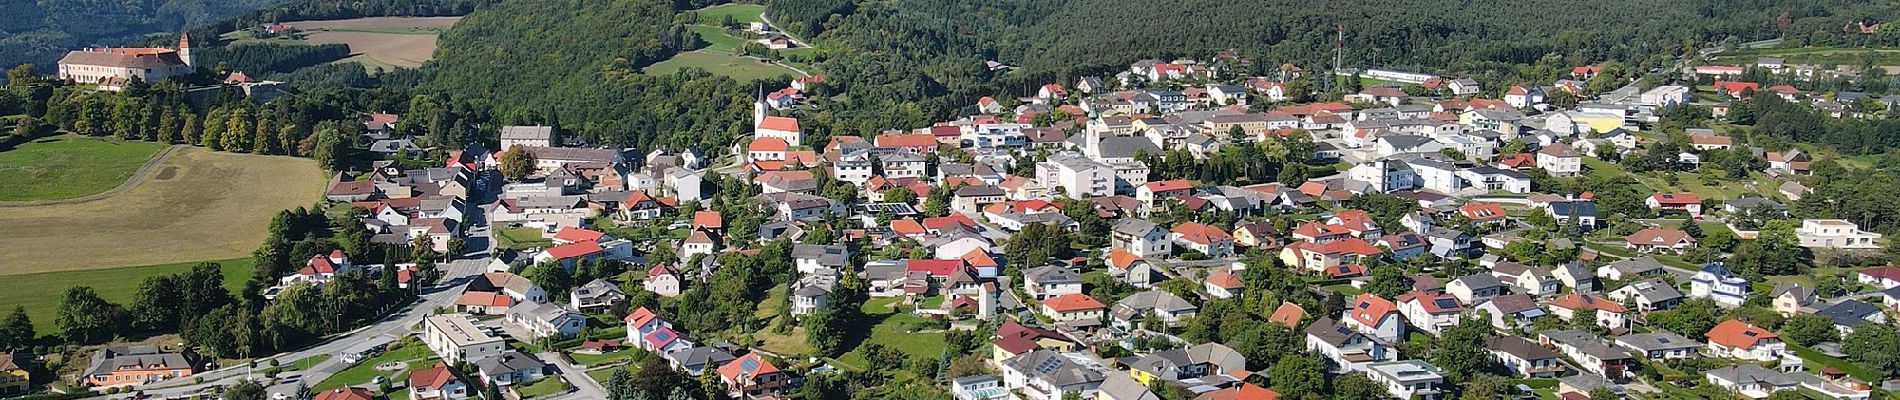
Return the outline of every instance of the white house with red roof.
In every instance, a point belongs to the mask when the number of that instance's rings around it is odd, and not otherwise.
[[[1234,298],[1240,295],[1245,286],[1238,273],[1231,269],[1223,269],[1209,275],[1204,281],[1204,291],[1211,297],[1222,299]]]
[[[1713,357],[1760,361],[1771,361],[1780,359],[1786,351],[1786,344],[1780,340],[1777,334],[1764,328],[1735,319],[1730,319],[1720,323],[1704,335],[1708,340],[1705,353]]]
[[[630,313],[622,320],[626,324],[629,341],[639,341],[648,334],[658,329],[665,328],[670,329],[673,325],[649,309],[643,306]]]
[[[550,247],[532,258],[536,264],[548,262],[557,262],[565,268],[572,269],[579,263],[583,263],[605,256],[607,251],[600,243],[592,242],[578,242]]]
[[[613,238],[600,231],[577,227],[561,227],[551,239],[555,245],[563,245],[584,242],[604,243],[613,240]]]
[[[1140,201],[1143,206],[1144,210],[1151,210],[1162,205],[1163,201],[1182,195],[1191,194],[1193,187],[1188,180],[1168,180],[1147,182],[1136,189],[1136,199]]]
[[[1548,304],[1553,314],[1565,321],[1573,321],[1577,318],[1584,317],[1591,318],[1595,325],[1614,331],[1619,331],[1628,327],[1626,315],[1627,309],[1621,304],[1608,298],[1598,296],[1594,294],[1575,292],[1550,300]]]
[[[1459,324],[1464,308],[1455,296],[1443,293],[1434,294],[1418,291],[1412,291],[1396,297],[1396,305],[1399,311],[1413,327],[1436,336],[1445,329]]]
[[[319,284],[327,281],[335,275],[351,268],[352,264],[342,250],[333,250],[327,253],[314,255],[306,261],[306,265],[294,274],[286,276],[280,279],[280,285],[286,286],[301,282],[308,282]]]
[[[1859,283],[1877,286],[1883,289],[1891,289],[1896,287],[1900,287],[1900,267],[1890,266],[1883,266],[1863,269],[1856,274],[1856,279]]]
[[[648,270],[647,276],[642,282],[642,288],[664,297],[675,297],[679,295],[682,287],[682,281],[677,270],[667,264],[656,264]]]
[[[1051,83],[1040,86],[1036,99],[1038,104],[1045,104],[1057,100],[1066,98],[1068,94],[1064,87],[1060,84],[1056,83]]]
[[[1406,333],[1405,322],[1396,304],[1391,301],[1369,293],[1362,293],[1349,303],[1343,320],[1346,326],[1356,331],[1387,342],[1394,342],[1402,339]]]
[[[1234,241],[1228,233],[1219,228],[1209,225],[1191,221],[1185,221],[1175,226],[1171,231],[1172,240],[1179,246],[1199,252],[1210,257],[1226,257],[1234,254]]]
[[[414,400],[457,400],[471,398],[474,394],[465,381],[459,376],[445,363],[437,362],[434,366],[427,368],[410,371],[407,380],[408,398]]]
[[[1367,241],[1357,238],[1348,238],[1319,244],[1303,241],[1295,241],[1287,244],[1281,251],[1280,258],[1288,266],[1314,272],[1324,272],[1339,265],[1354,264],[1366,258],[1382,255],[1383,250]]]
[[[1645,204],[1650,208],[1656,210],[1672,210],[1685,212],[1692,216],[1700,216],[1702,209],[1702,202],[1697,194],[1686,193],[1656,193],[1645,199]]]

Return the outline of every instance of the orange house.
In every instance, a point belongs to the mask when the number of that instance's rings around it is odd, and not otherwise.
[[[136,385],[191,376],[197,371],[194,354],[162,352],[158,347],[147,345],[113,347],[100,350],[92,356],[85,376],[86,382],[95,387],[102,387]]]

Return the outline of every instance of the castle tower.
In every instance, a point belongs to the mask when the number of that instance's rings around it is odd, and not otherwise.
[[[181,33],[177,46],[177,52],[179,57],[187,66],[196,67],[195,62],[192,58],[189,40],[188,33]]]

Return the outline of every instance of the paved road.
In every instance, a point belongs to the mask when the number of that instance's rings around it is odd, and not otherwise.
[[[601,384],[588,376],[583,368],[570,364],[556,352],[545,352],[537,354],[537,356],[555,366],[559,372],[574,389],[570,392],[548,397],[552,399],[607,399],[607,392]]]

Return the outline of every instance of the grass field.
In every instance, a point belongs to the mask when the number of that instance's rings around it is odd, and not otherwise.
[[[117,186],[132,176],[139,166],[167,146],[159,143],[101,138],[92,138],[69,134],[37,140],[0,153],[0,189],[0,201],[43,200],[69,199],[101,193]]]
[[[861,309],[869,320],[876,321],[869,336],[863,343],[877,343],[886,347],[903,353],[908,356],[938,357],[945,345],[945,333],[939,331],[928,333],[905,332],[909,327],[926,323],[925,319],[906,312],[904,306],[893,309],[888,307],[902,298],[877,298],[867,301]],[[842,362],[861,367],[866,365],[861,347],[851,350],[838,358]]]
[[[703,69],[710,73],[728,76],[740,81],[775,78],[786,75],[797,75],[795,72],[780,66],[730,54],[705,50],[679,53],[670,59],[653,64],[646,68],[645,73],[658,75],[671,74],[685,68],[694,67]]]
[[[563,392],[567,390],[566,385],[559,376],[549,376],[524,386],[517,386],[517,392],[523,398],[532,398],[551,395]]]
[[[706,49],[724,52],[736,52],[747,40],[733,36],[727,33],[725,29],[721,27],[708,25],[688,25],[687,28],[698,35],[709,43]]]
[[[311,388],[319,391],[350,386],[367,384],[375,376],[384,376],[393,381],[403,379],[409,371],[431,367],[437,362],[437,358],[420,340],[403,345],[361,361],[318,382]],[[375,365],[393,361],[407,362],[406,371],[377,371]]]
[[[369,69],[416,68],[431,58],[439,35],[461,19],[461,17],[374,17],[340,20],[285,22],[300,31],[301,39],[276,38],[266,39],[254,39],[241,32],[225,33],[223,37],[236,43],[262,42],[323,44],[338,43],[349,45],[353,56],[336,62],[355,62]]]
[[[766,8],[762,5],[750,4],[725,4],[692,11],[698,15],[700,23],[715,25],[721,23],[725,17],[730,16],[739,24],[744,24],[752,22],[761,22],[760,16]]]
[[[37,331],[43,334],[50,333],[55,329],[54,316],[65,289],[74,286],[90,286],[106,300],[126,306],[133,298],[139,286],[148,277],[189,271],[197,262],[90,270],[84,273],[48,272],[8,276],[0,282],[0,305],[6,306],[5,312],[10,312],[13,306],[24,306]],[[251,257],[211,261],[220,264],[224,273],[224,286],[233,291],[239,290],[252,272],[254,263]]]
[[[328,177],[310,159],[215,152],[200,148],[181,148],[159,164],[153,174],[126,191],[93,201],[79,203],[0,207],[0,275],[79,270],[247,257],[265,237],[268,221],[281,210],[317,204]],[[73,274],[91,280],[94,274]]]
[[[1810,47],[1755,49],[1740,50],[1724,52],[1716,55],[1714,61],[1718,63],[1737,65],[1753,65],[1759,57],[1781,57],[1791,64],[1818,64],[1822,65],[1835,64],[1860,65],[1863,58],[1871,57],[1874,65],[1889,66],[1900,65],[1900,49],[1890,48],[1848,48],[1816,46]]]
[[[548,247],[552,245],[552,240],[542,237],[539,229],[531,227],[499,229],[494,231],[495,236],[499,238],[499,245],[504,248],[517,250],[538,247]]]

